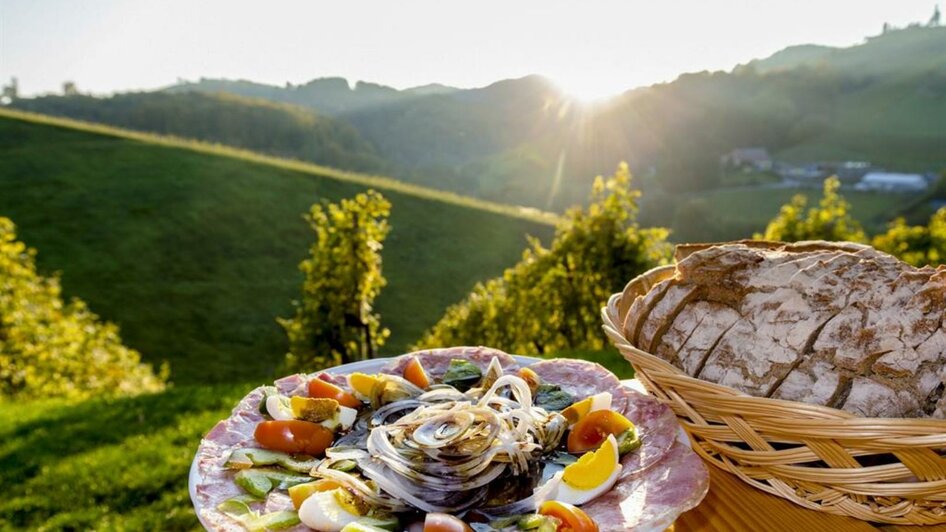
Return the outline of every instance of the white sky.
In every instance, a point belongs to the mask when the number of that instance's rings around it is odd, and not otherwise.
[[[482,86],[497,80],[535,73],[547,76],[573,95],[590,97],[612,94],[634,87],[673,79],[682,72],[729,69],[752,58],[766,56],[788,45],[806,43],[851,45],[879,32],[884,21],[899,25],[930,18],[935,0],[754,0],[643,1],[407,0],[258,1],[222,0],[158,1],[71,0],[0,0],[0,82],[17,75],[23,95],[60,90],[62,81],[75,80],[80,90],[98,93],[161,87],[182,78],[216,77],[241,78],[277,84],[304,82],[317,77],[335,76],[372,81],[401,88],[434,82],[463,87]]]

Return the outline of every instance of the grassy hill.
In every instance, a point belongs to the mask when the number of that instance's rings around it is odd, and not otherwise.
[[[16,221],[22,240],[39,250],[38,263],[44,271],[61,271],[66,294],[82,297],[98,314],[121,325],[124,340],[152,362],[170,361],[173,381],[180,383],[266,378],[280,362],[287,345],[275,317],[290,315],[290,301],[298,296],[301,277],[296,268],[313,238],[301,216],[313,202],[350,196],[370,185],[380,190],[392,201],[392,230],[383,253],[385,274],[390,282],[378,302],[383,321],[394,333],[385,352],[396,353],[439,318],[444,308],[464,296],[476,281],[496,275],[519,258],[527,232],[544,238],[552,232],[544,216],[369,176],[364,176],[207,145],[1,111],[0,116],[0,214]]]
[[[918,26],[905,29],[895,29],[880,35],[869,37],[862,43],[848,47],[834,47],[814,45],[799,45],[789,47],[767,58],[750,61],[747,65],[761,73],[765,73],[805,68],[831,70],[847,76],[873,77],[880,76],[902,77],[911,73],[928,71],[942,67],[944,62],[943,55],[946,51],[945,27],[922,27]]]
[[[946,134],[941,126],[946,120],[946,28],[912,27],[872,37],[857,45],[844,48],[810,45],[793,46],[764,59],[753,60],[730,71],[683,74],[675,81],[629,91],[602,104],[586,106],[562,93],[553,83],[538,76],[499,81],[485,87],[463,90],[437,86],[402,91],[361,81],[353,87],[343,78],[322,78],[303,85],[279,87],[245,81],[207,80],[182,84],[152,95],[157,99],[191,91],[226,92],[309,107],[353,128],[382,164],[379,169],[404,181],[481,198],[557,211],[585,200],[593,175],[610,173],[619,161],[627,161],[635,173],[656,176],[655,183],[667,192],[683,193],[720,188],[719,156],[741,146],[763,146],[783,161],[867,160],[891,170],[937,172],[946,168]],[[284,139],[274,138],[274,145],[253,148],[319,162]],[[53,107],[54,100],[24,100],[15,104],[42,111],[76,115]],[[213,138],[188,131],[175,131],[187,137]]]
[[[410,178],[429,184],[478,196],[555,209],[583,200],[590,176],[608,171],[620,160],[626,160],[637,173],[656,172],[656,183],[669,192],[691,192],[719,187],[718,156],[736,147],[761,145],[787,161],[866,160],[899,171],[940,171],[946,167],[946,136],[941,126],[946,117],[946,28],[911,28],[873,37],[858,45],[845,48],[800,45],[728,72],[684,74],[672,82],[630,91],[602,105],[587,107],[568,99],[550,83],[535,76],[499,82],[487,87],[410,100],[338,116],[351,122],[377,148],[381,156],[416,171]]]
[[[732,240],[749,238],[755,233],[762,233],[767,225],[779,212],[780,208],[791,200],[792,196],[799,194],[807,196],[809,206],[816,206],[822,196],[821,190],[810,188],[803,189],[746,187],[735,187],[696,192],[671,198],[664,194],[656,193],[642,206],[641,221],[647,225],[657,225],[672,228],[671,240],[678,242],[698,242]],[[851,212],[870,235],[885,231],[890,219],[916,209],[917,204],[922,203],[924,196],[915,194],[896,194],[842,190],[842,195],[851,205]],[[930,214],[926,212],[912,223],[925,223]]]
[[[167,135],[175,135],[233,146],[280,156],[290,157],[355,171],[380,171],[384,165],[371,144],[366,141],[347,123],[317,113],[313,110],[288,104],[225,93],[176,92],[123,93],[103,99],[84,95],[62,96],[46,96],[14,101],[14,107],[24,110]]]

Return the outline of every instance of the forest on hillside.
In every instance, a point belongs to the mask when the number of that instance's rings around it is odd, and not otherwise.
[[[673,195],[718,189],[730,185],[719,158],[737,147],[763,146],[775,160],[798,165],[861,160],[892,171],[939,172],[946,168],[946,133],[940,126],[946,119],[946,27],[914,27],[878,35],[850,48],[790,48],[767,58],[748,62],[730,72],[685,73],[673,82],[637,89],[593,106],[572,99],[539,75],[501,81],[476,90],[431,86],[402,91],[365,82],[350,87],[345,79],[331,78],[296,86],[278,87],[243,81],[209,80],[181,84],[162,91],[97,98],[76,95],[14,100],[14,107],[223,143],[348,169],[386,173],[403,180],[493,200],[558,211],[583,201],[592,176],[608,173],[618,161],[627,161],[642,187]]]

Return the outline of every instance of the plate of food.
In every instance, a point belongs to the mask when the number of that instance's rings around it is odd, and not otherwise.
[[[708,473],[701,460],[680,437],[680,428],[672,411],[657,400],[626,385],[603,366],[582,360],[518,357],[486,347],[459,347],[432,350],[344,365],[309,375],[292,375],[253,390],[203,438],[191,468],[190,493],[199,520],[208,531],[311,530],[330,532],[373,532],[404,529],[412,532],[513,530],[558,531],[665,530],[681,513],[698,505],[708,491]]]

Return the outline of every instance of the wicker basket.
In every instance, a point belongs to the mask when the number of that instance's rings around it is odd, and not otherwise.
[[[631,281],[622,293],[614,294],[602,312],[605,332],[626,359],[634,365],[638,377],[652,394],[669,405],[690,437],[695,450],[708,461],[757,488],[789,500],[803,507],[870,521],[895,524],[946,524],[946,459],[938,450],[946,450],[946,420],[863,418],[837,409],[794,402],[748,396],[729,387],[694,378],[662,359],[634,347],[623,335],[623,321],[633,300],[660,281],[675,275],[673,265],[651,270]]]

